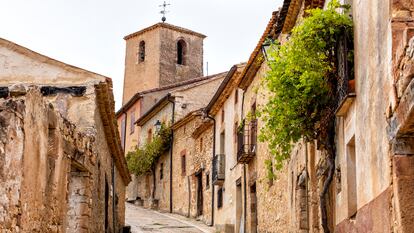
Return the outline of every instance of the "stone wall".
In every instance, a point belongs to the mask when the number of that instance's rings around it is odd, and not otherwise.
[[[159,66],[160,54],[160,36],[159,29],[156,29],[126,40],[125,61],[125,67],[123,91],[123,105],[130,100],[132,96],[138,92],[154,88],[159,87],[159,81],[158,77],[160,76]],[[141,41],[145,41],[145,61],[139,63],[138,58],[139,44]],[[147,78],[152,77],[154,78]]]
[[[186,216],[200,219],[207,224],[211,222],[211,175],[212,141],[212,129],[211,127],[195,137],[192,136],[194,132],[203,122],[202,117],[198,115],[180,127],[174,130],[173,157],[173,177],[172,181],[173,189],[173,212]],[[182,161],[182,156],[185,156],[185,172],[183,172]],[[201,186],[199,188],[199,182],[201,182]]]
[[[46,104],[38,91],[32,90],[24,96],[1,100],[2,138],[2,157],[6,162],[2,167],[2,187],[11,187],[2,191],[3,200],[1,204],[0,231],[5,232],[15,232],[19,230],[23,232],[78,232],[80,228],[92,231],[99,225],[90,218],[90,199],[77,199],[76,195],[91,195],[90,185],[80,189],[76,184],[71,182],[71,167],[76,166],[88,172],[82,174],[84,181],[89,182],[92,177],[91,172],[96,161],[96,153],[93,148],[94,138],[83,134],[77,131],[74,126],[60,116],[51,105]],[[73,226],[68,224],[73,222],[80,223]],[[16,149],[9,148],[12,143]],[[10,180],[11,175],[17,177]]]
[[[203,76],[203,38],[197,36],[168,29],[169,28],[161,28],[159,33],[160,39],[160,47],[159,54],[160,52],[159,77],[159,85],[164,86],[189,79]],[[185,41],[186,46],[185,57],[185,63],[181,65],[177,63],[177,42],[180,40]]]
[[[123,104],[130,100],[132,96],[138,92],[165,86],[193,78],[201,77],[203,74],[203,38],[193,34],[184,32],[180,30],[174,30],[169,27],[159,26],[140,34],[126,39],[125,75],[124,80],[124,85]],[[181,39],[186,42],[186,64],[182,65],[177,64],[177,42]],[[138,57],[139,45],[141,41],[145,41],[145,60],[141,62],[138,61]]]

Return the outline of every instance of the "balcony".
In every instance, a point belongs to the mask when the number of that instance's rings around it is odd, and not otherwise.
[[[217,154],[219,155],[215,155],[212,162],[212,169],[213,167],[212,174],[212,184],[215,185],[223,185],[225,178],[225,155],[223,154]]]
[[[345,34],[338,39],[337,52],[337,86],[336,95],[337,99],[337,103],[336,116],[344,116],[348,111],[350,107],[356,96],[355,89],[355,84],[353,66],[353,61],[349,59],[350,54],[349,50],[353,48],[353,41]]]
[[[237,138],[237,159],[238,163],[245,164],[250,162],[254,157],[256,153],[257,147],[257,120],[255,119],[251,121],[246,125],[244,125],[238,133]]]

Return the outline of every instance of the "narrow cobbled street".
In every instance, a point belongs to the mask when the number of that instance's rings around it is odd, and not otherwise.
[[[132,233],[152,232],[179,233],[209,233],[214,232],[213,228],[209,227],[198,221],[191,219],[186,218],[182,216],[165,213],[160,213],[156,211],[145,209],[141,207],[128,203],[126,203],[126,225],[130,225]]]

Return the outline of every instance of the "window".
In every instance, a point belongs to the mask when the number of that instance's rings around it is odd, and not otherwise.
[[[139,64],[140,63],[145,61],[145,41],[141,41],[139,44],[138,60]]]
[[[238,102],[238,88],[236,88],[235,92],[235,96],[234,103],[237,104]]]
[[[210,185],[210,179],[209,172],[207,172],[206,175],[206,189],[209,189]]]
[[[225,154],[225,131],[223,131],[220,135],[220,154]]]
[[[121,125],[121,144],[123,145],[121,145],[124,150],[125,148],[124,149],[125,144],[125,139],[126,133],[125,135],[126,120],[126,116],[124,116],[123,118],[122,116]]]
[[[221,112],[221,122],[224,122],[225,114],[224,107]]]
[[[236,121],[234,125],[233,134],[234,141],[236,144],[238,137],[238,122]]]
[[[152,129],[149,129],[147,133],[147,143],[151,143],[152,139]]]
[[[347,168],[347,179],[348,201],[348,217],[350,217],[354,216],[357,211],[357,193],[356,172],[356,159],[355,140],[355,136],[353,136],[346,146],[346,154],[347,160],[346,158]]]
[[[217,208],[221,208],[223,205],[223,189],[224,188],[220,187],[217,192]]]
[[[181,169],[183,177],[185,174],[186,176],[186,150],[183,150],[181,153]]]
[[[185,41],[181,39],[177,43],[177,64],[182,65],[186,65],[186,54],[187,46]]]
[[[255,100],[251,106],[251,113],[254,118],[256,114],[256,102]]]
[[[130,121],[130,134],[133,134],[135,130],[135,109],[131,111],[130,116],[131,114]]]
[[[201,136],[200,141],[200,152],[204,151],[203,150],[203,139]]]
[[[160,180],[164,179],[163,178],[163,165],[165,164],[161,163],[160,168]]]

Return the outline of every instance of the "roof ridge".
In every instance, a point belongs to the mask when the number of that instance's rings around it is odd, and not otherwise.
[[[184,33],[185,33],[200,37],[204,39],[207,37],[203,34],[196,32],[192,30],[181,27],[166,23],[162,23],[160,22],[148,27],[142,29],[133,33],[129,34],[124,37],[124,40],[127,40],[134,37],[149,31],[153,30],[157,28],[162,27],[177,31]]]
[[[6,39],[0,37],[0,45],[2,45],[16,52],[27,56],[33,59],[37,59],[41,61],[41,62],[48,63],[48,64],[58,66],[71,72],[80,73],[89,73],[90,75],[99,76],[106,79],[112,79],[108,77],[79,67],[72,65],[66,63],[50,57],[48,56],[32,50],[28,48],[18,44]]]

